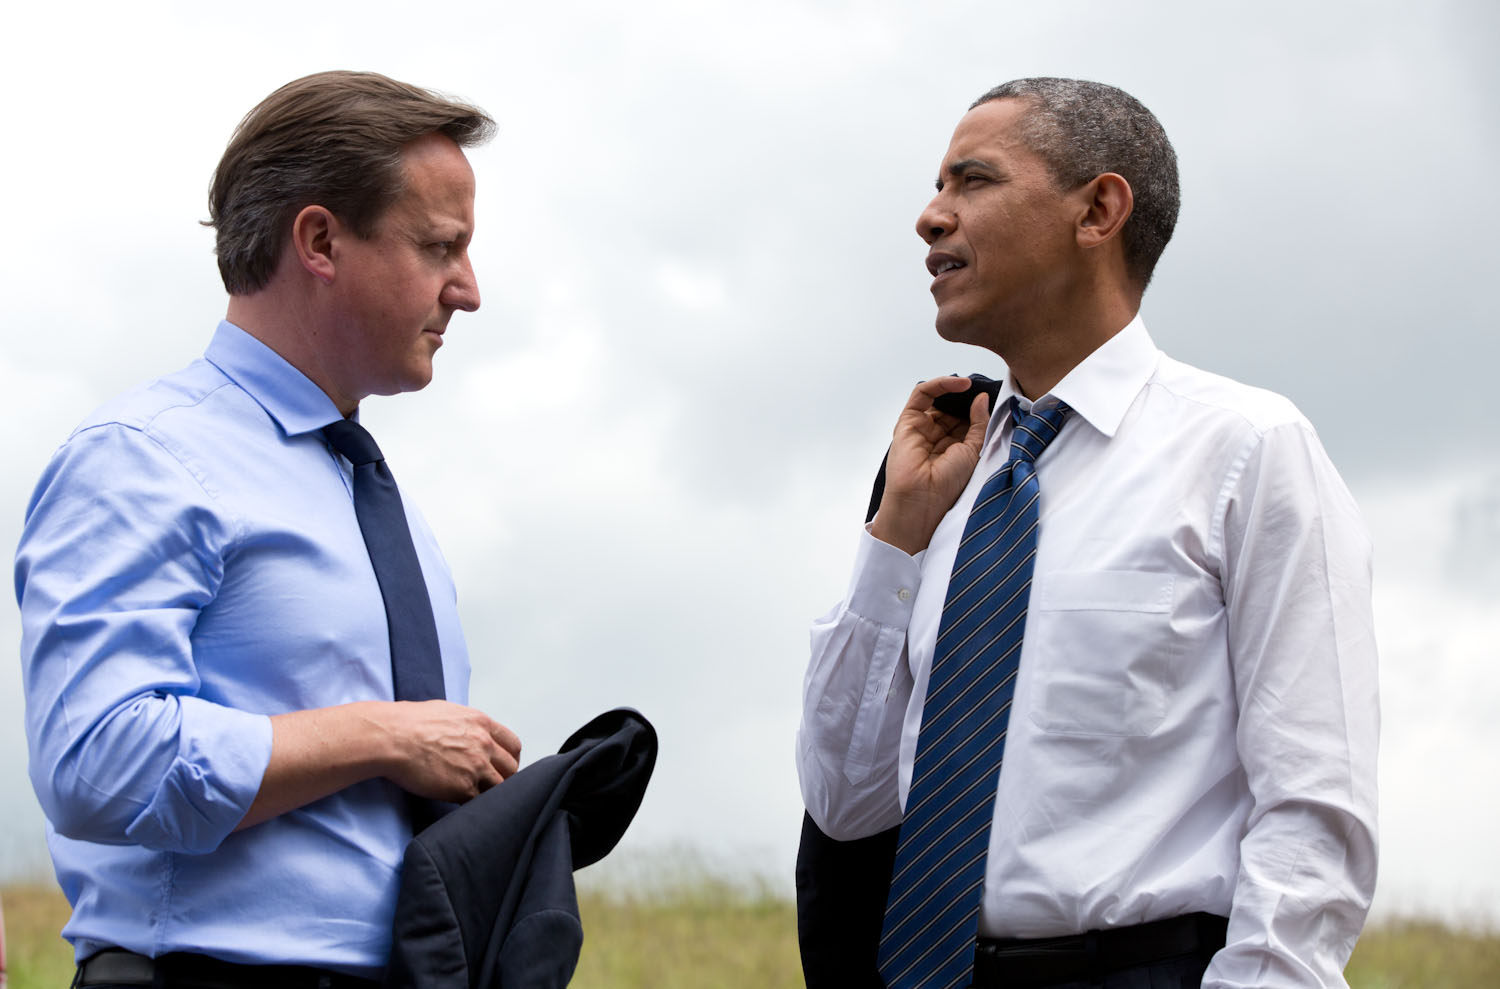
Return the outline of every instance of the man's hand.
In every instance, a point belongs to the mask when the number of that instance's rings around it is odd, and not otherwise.
[[[307,804],[356,783],[381,776],[422,797],[463,803],[518,771],[521,743],[513,732],[476,709],[440,700],[421,702],[361,702],[272,716],[272,754],[258,793],[236,830],[246,828]]]
[[[462,803],[506,779],[518,770],[521,744],[516,734],[478,710],[439,700],[420,702],[400,702],[381,706],[381,719],[394,755],[381,774],[410,792],[433,799]]]
[[[990,416],[989,397],[982,393],[974,398],[967,422],[934,409],[933,401],[942,394],[966,391],[971,381],[966,377],[940,377],[917,384],[898,420],[886,464],[886,485],[871,531],[872,535],[912,555],[926,548],[937,526],[965,488],[978,462]]]

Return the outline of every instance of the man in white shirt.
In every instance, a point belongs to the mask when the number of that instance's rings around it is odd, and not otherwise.
[[[939,334],[995,352],[1007,366],[997,392],[968,396],[969,378],[933,378],[915,387],[895,427],[877,512],[862,537],[847,598],[814,625],[797,754],[809,822],[798,872],[806,965],[834,877],[817,871],[831,849],[904,826],[878,957],[844,951],[842,985],[937,986],[1338,986],[1369,906],[1376,873],[1377,678],[1370,595],[1370,542],[1355,505],[1307,422],[1287,399],[1182,365],[1157,351],[1138,314],[1142,293],[1175,225],[1179,199],[1175,155],[1157,119],[1117,88],[1072,80],[1027,78],[990,90],[960,120],[917,232],[928,245]],[[995,707],[984,728],[974,883],[964,887],[964,854],[936,853],[911,876],[930,834],[960,829],[910,797],[915,766],[933,766],[946,741],[923,727],[933,669],[954,670],[944,609],[955,561],[965,570],[965,534],[993,497],[986,483],[1009,465],[1040,418],[1061,425],[1035,455],[1029,478],[1035,528],[1026,538],[1016,600],[1015,650],[1004,658],[977,650],[961,671]],[[808,984],[830,979],[825,952]]]

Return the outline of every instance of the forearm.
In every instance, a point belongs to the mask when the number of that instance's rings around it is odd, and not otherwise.
[[[1377,846],[1372,820],[1359,809],[1326,804],[1289,803],[1271,809],[1256,820],[1241,843],[1241,861],[1235,887],[1226,946],[1215,956],[1202,984],[1213,989],[1252,986],[1344,987],[1342,973],[1366,918],[1376,878]]]
[[[865,534],[847,599],[831,613],[814,624],[811,634],[811,657],[805,682],[803,716],[798,735],[798,765],[805,805],[821,829],[832,837],[845,839],[874,833],[900,821],[897,781],[902,720],[911,697],[911,675],[906,663],[905,638],[918,571],[913,559]]]
[[[208,843],[188,839],[171,820],[227,816],[226,825],[236,816],[234,793],[256,793],[233,830],[239,830],[309,803],[361,781],[382,775],[397,759],[391,730],[379,715],[386,704],[367,702],[270,716],[270,755],[255,791],[253,765],[246,765],[243,773],[223,773],[225,759],[183,759],[181,752],[235,752],[257,761],[252,754],[264,747],[258,730],[243,736],[221,732],[209,739],[192,730],[192,721],[217,727],[268,720],[218,706],[196,718],[182,710],[184,703],[208,706],[191,698],[143,698],[114,715],[92,738],[71,748],[72,757],[59,760],[47,786],[39,788],[54,826],[66,836],[103,843],[134,843],[192,852],[209,851],[223,835]],[[191,799],[194,783],[203,794],[223,790],[221,799]],[[148,821],[152,832],[181,835],[177,840],[147,836]],[[220,769],[218,773],[202,771],[206,765]]]
[[[66,837],[104,844],[138,844],[152,849],[199,854],[215,849],[250,805],[270,754],[269,719],[186,696],[147,694],[126,699],[76,728],[63,717],[54,718],[33,734],[30,769],[35,792],[55,830]]]
[[[322,798],[354,784],[384,774],[384,767],[394,762],[395,750],[390,732],[380,714],[387,705],[380,702],[361,702],[326,708],[285,713],[271,716],[272,743],[270,760],[253,803],[234,830],[242,830]]]
[[[271,756],[259,790],[236,830],[250,827],[367,779],[383,776],[410,792],[442,801],[463,802],[505,779],[519,768],[520,743],[513,733],[476,709],[443,701],[407,702],[376,702],[372,701],[273,715]]]

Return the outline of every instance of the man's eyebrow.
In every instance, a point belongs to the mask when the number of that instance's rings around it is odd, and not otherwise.
[[[992,164],[979,159],[967,158],[950,163],[946,168],[946,174],[948,178],[954,180],[959,179],[969,172],[974,171],[983,171],[993,174],[997,171]],[[937,190],[941,191],[944,178],[941,174],[935,182]]]
[[[462,242],[468,242],[472,236],[472,228],[460,221],[438,220],[427,223],[418,232],[418,239],[431,239],[439,241]]]

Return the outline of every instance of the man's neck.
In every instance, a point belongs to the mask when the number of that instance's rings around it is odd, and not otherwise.
[[[1036,321],[1022,330],[1005,334],[1001,345],[990,348],[1005,361],[1018,388],[1025,397],[1033,400],[1047,394],[1074,368],[1131,322],[1139,311],[1140,293],[1117,292],[1083,299],[1084,305],[1074,304],[1064,311]]]
[[[310,343],[306,331],[313,317],[303,306],[288,302],[285,293],[277,292],[273,286],[249,295],[231,295],[225,318],[264,344],[298,370],[327,394],[341,413],[347,417],[357,408],[358,399],[350,400],[333,387],[334,378],[327,370],[317,351]]]

